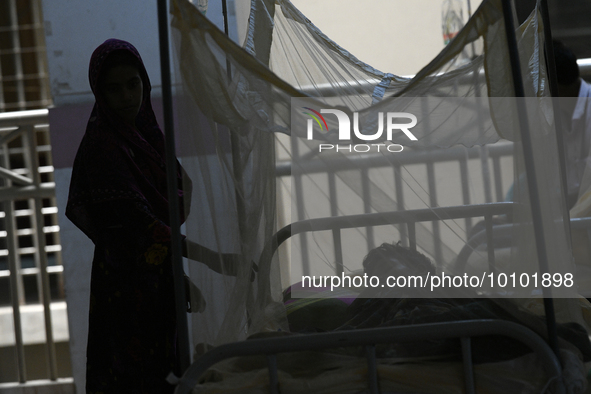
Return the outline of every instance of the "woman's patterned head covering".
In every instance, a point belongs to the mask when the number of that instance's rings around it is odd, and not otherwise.
[[[120,200],[135,201],[147,207],[161,221],[169,223],[169,216],[166,178],[164,137],[158,125],[151,103],[150,95],[151,85],[140,55],[134,46],[128,42],[116,39],[109,39],[99,46],[92,55],[89,70],[89,79],[96,101],[82,141],[75,159],[66,213],[67,217],[93,240],[102,227],[91,214],[93,204],[109,201]],[[136,58],[139,73],[143,83],[143,101],[136,119],[135,127],[126,123],[113,111],[108,107],[102,93],[100,85],[106,71],[105,67],[108,57],[116,51],[124,51]],[[178,195],[182,212],[183,191],[179,189]],[[180,165],[178,165],[178,184],[181,185]]]

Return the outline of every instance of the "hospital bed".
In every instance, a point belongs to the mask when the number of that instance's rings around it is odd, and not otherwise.
[[[295,334],[280,332],[264,333],[246,341],[218,346],[195,360],[179,383],[176,393],[238,392],[243,393],[421,393],[432,392],[445,393],[518,392],[522,393],[551,392],[582,393],[586,385],[586,370],[581,351],[567,341],[560,340],[560,360],[546,342],[542,326],[531,327],[508,320],[479,318],[471,320],[446,322],[304,334]],[[293,235],[330,230],[335,245],[340,245],[340,232],[350,228],[387,227],[397,234],[400,226],[405,226],[411,250],[418,248],[414,229],[417,224],[438,220],[437,218],[485,220],[510,213],[513,203],[502,202],[486,204],[314,219],[297,222],[280,230],[267,246],[275,249]],[[418,344],[417,349],[442,340],[452,340],[458,343],[456,358],[447,354],[397,354],[398,345]],[[507,356],[492,360],[482,355],[483,349],[505,344]],[[521,346],[525,346],[530,351],[512,353]],[[494,353],[503,354],[503,350],[497,348]],[[497,343],[499,337],[510,339]]]
[[[253,339],[219,346],[197,358],[179,382],[177,393],[237,392],[242,393],[389,393],[460,392],[470,393],[493,392],[581,392],[587,387],[585,363],[581,351],[567,341],[560,340],[560,359],[545,339],[546,327],[542,324],[534,328],[508,320],[477,318],[469,320],[303,334],[282,332],[260,333]],[[432,196],[437,196],[438,183],[433,172],[427,168],[446,163],[456,169],[458,177],[467,177],[467,169],[478,169],[491,188],[480,193],[487,200],[501,201],[472,204],[467,188],[458,194],[458,206],[440,207],[437,199],[431,200],[432,206],[427,208],[377,212],[300,220],[279,230],[265,248],[276,250],[291,237],[304,235],[313,240],[315,234],[328,234],[330,255],[334,260],[334,275],[342,275],[347,254],[342,252],[352,231],[361,236],[359,244],[370,251],[387,233],[390,240],[400,240],[410,249],[428,253],[422,246],[426,233],[430,243],[429,256],[436,264],[442,257],[442,233],[449,225],[443,222],[455,221],[462,229],[463,246],[450,266],[456,272],[464,272],[474,255],[481,255],[493,269],[500,258],[499,253],[512,229],[512,223],[497,224],[495,218],[511,216],[516,208],[516,203],[503,201],[507,180],[503,180],[502,161],[512,159],[513,143],[503,142],[484,148],[458,148],[417,154],[413,152],[398,154],[393,162],[380,157],[367,156],[355,161],[349,169],[338,166],[339,170],[352,170],[367,174],[375,169],[392,168],[397,197],[404,196],[405,183],[397,167],[421,166],[427,169],[426,183]],[[457,342],[456,357],[440,354],[403,355],[383,354],[383,348],[399,348],[408,343],[430,343],[444,340]],[[331,169],[310,160],[293,174],[290,163],[280,163],[277,167],[277,177],[302,177],[321,174],[328,177],[330,183]],[[483,362],[484,343],[499,337],[508,338],[501,344],[506,347],[507,356]],[[574,227],[589,228],[589,219],[574,219]],[[340,198],[329,192],[329,198],[336,207]],[[523,346],[530,351],[513,354],[512,350]],[[474,223],[483,223],[483,231],[475,231]],[[417,237],[417,229],[430,229]],[[310,365],[310,370],[304,370],[300,365]],[[494,353],[504,354],[499,346]]]

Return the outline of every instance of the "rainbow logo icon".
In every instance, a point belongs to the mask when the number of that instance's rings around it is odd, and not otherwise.
[[[313,113],[307,112],[303,112],[303,113],[312,117],[320,127],[321,131],[325,130],[324,129],[323,126],[324,123],[324,128],[325,126],[328,133],[328,127],[326,122],[323,116],[317,111],[311,108],[307,107],[303,107],[303,108],[312,112]],[[311,138],[312,130],[312,119],[308,119],[308,139],[313,139]]]

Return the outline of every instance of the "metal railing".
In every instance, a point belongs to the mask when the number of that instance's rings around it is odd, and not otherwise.
[[[0,114],[0,202],[1,206],[0,221],[4,225],[0,232],[0,279],[8,276],[10,285],[10,299],[13,315],[18,377],[19,383],[25,383],[27,379],[21,308],[27,300],[23,278],[27,276],[35,276],[38,292],[38,301],[43,307],[46,352],[49,380],[54,381],[58,380],[56,349],[52,330],[50,273],[56,275],[58,292],[63,290],[62,281],[61,248],[59,240],[59,227],[57,223],[57,213],[49,139],[48,110],[33,110]]]
[[[270,394],[279,394],[281,390],[278,373],[277,355],[297,351],[320,351],[325,349],[362,346],[366,349],[367,371],[367,392],[373,394],[381,393],[378,380],[377,359],[375,352],[376,345],[390,343],[404,343],[442,339],[457,338],[461,339],[462,370],[457,370],[458,376],[464,378],[464,393],[476,393],[474,364],[471,342],[473,338],[489,335],[497,335],[514,339],[531,349],[547,376],[547,385],[554,381],[562,385],[560,361],[540,336],[527,327],[508,321],[487,319],[468,321],[460,321],[402,326],[373,328],[302,335],[295,335],[277,338],[255,339],[218,346],[197,359],[185,372],[176,389],[174,394],[188,394],[200,383],[200,379],[207,369],[219,362],[232,357],[257,356],[267,356],[269,376],[267,387]],[[236,379],[236,384],[243,383]]]

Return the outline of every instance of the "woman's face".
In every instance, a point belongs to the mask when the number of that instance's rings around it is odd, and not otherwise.
[[[134,125],[136,116],[139,112],[143,98],[143,84],[138,69],[131,65],[119,65],[111,68],[105,75],[103,87],[103,92],[107,105],[127,123]]]

